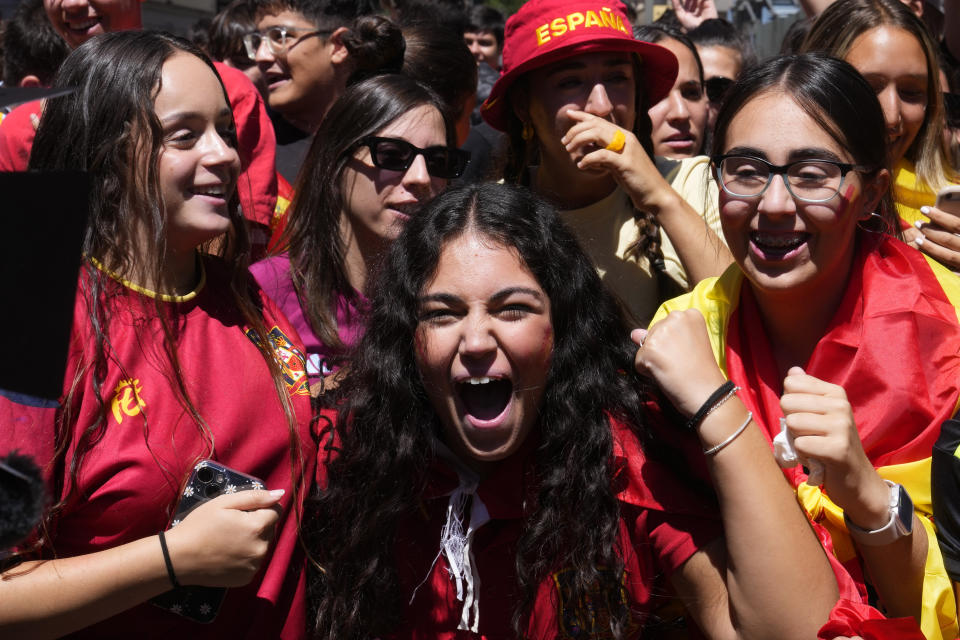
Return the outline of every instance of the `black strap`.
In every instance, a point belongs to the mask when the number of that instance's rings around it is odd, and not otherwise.
[[[736,386],[733,381],[728,380],[712,393],[709,397],[696,413],[690,419],[686,424],[686,428],[690,430],[696,429],[704,419],[709,412],[723,399],[731,394]]]
[[[166,542],[164,533],[162,530],[158,535],[160,542],[164,560],[170,581],[174,589],[180,589],[181,587],[176,577]]]

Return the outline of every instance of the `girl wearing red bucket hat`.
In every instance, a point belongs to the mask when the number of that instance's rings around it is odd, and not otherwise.
[[[661,99],[673,86],[678,62],[670,50],[634,39],[621,3],[586,0],[530,0],[506,23],[502,74],[482,107],[483,116],[490,125],[509,134],[510,143],[503,174],[507,182],[527,185],[560,207],[562,215],[633,322],[645,325],[659,302],[703,278],[721,273],[732,258],[717,235],[666,181],[653,162],[648,107]]]

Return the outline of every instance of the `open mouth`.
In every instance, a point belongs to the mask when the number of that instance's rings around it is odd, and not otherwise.
[[[504,414],[511,400],[513,392],[513,386],[512,381],[506,378],[492,378],[483,376],[467,378],[457,382],[455,386],[462,405],[467,415],[473,418],[477,426],[496,426],[497,419]]]
[[[755,231],[750,234],[751,243],[765,259],[782,259],[803,246],[810,234],[801,232],[781,233],[767,233]]]
[[[91,29],[99,24],[100,22],[99,18],[88,18],[81,20],[78,19],[65,21],[65,25],[69,31],[79,34],[85,34]]]
[[[226,198],[227,188],[224,186],[216,187],[198,188],[192,189],[193,194],[217,198]]]
[[[274,90],[280,88],[290,78],[287,74],[267,73],[264,77],[266,85],[267,85],[269,90]]]

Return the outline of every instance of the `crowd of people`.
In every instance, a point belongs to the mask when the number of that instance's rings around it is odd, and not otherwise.
[[[0,453],[28,457],[40,467],[47,498],[33,531],[0,553],[0,635],[4,638],[528,638],[813,638],[952,640],[960,636],[960,296],[960,171],[954,125],[960,97],[950,92],[960,55],[960,2],[906,4],[896,0],[813,0],[779,55],[765,58],[706,0],[681,0],[651,25],[618,0],[528,0],[507,18],[491,6],[425,1],[235,0],[189,39],[144,29],[137,0],[26,0],[3,30],[5,85],[70,91],[15,107],[0,120],[0,171],[85,173],[89,188],[76,286],[62,391],[54,401],[0,388]]]

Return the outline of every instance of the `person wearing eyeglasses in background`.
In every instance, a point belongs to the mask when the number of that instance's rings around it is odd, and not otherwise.
[[[214,17],[209,27],[207,50],[212,59],[219,61],[226,65],[240,70],[249,78],[266,101],[267,97],[266,86],[261,69],[249,53],[244,41],[245,36],[256,29],[256,19],[250,0],[234,0]]]
[[[243,38],[248,56],[255,61],[263,76],[277,140],[277,171],[288,183],[293,184],[315,133],[328,110],[344,91],[352,74],[381,69],[399,70],[403,57],[403,41],[399,28],[388,20],[373,15],[375,8],[367,2],[346,3],[333,0],[254,0],[257,29]]]
[[[275,140],[273,130],[269,123],[263,100],[248,78],[240,71],[220,62],[214,62],[218,74],[224,85],[236,123],[241,170],[237,187],[243,215],[247,222],[254,257],[262,256],[268,237],[267,230],[277,204],[277,181],[274,163]],[[70,49],[75,49],[93,37],[101,34],[142,28],[141,3],[136,0],[42,0],[51,24]],[[42,101],[33,101],[16,107],[4,120],[0,129],[0,171],[26,171],[42,108]]]
[[[351,349],[363,331],[368,284],[385,248],[398,234],[404,222],[446,187],[447,181],[461,176],[470,154],[456,148],[454,124],[444,118],[444,103],[435,93],[404,74],[382,74],[351,85],[333,105],[316,132],[298,181],[281,242],[288,250],[251,266],[251,271],[268,295],[278,304],[302,338],[307,352],[307,371],[315,394],[334,384],[330,377],[348,362]]]

